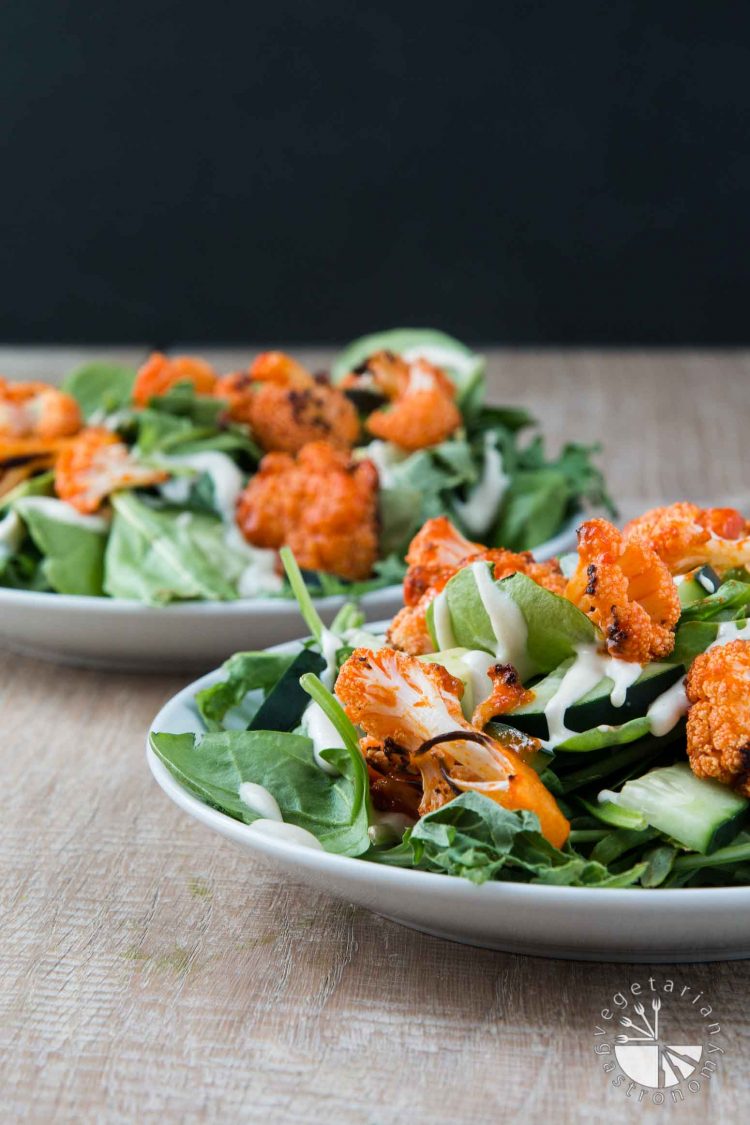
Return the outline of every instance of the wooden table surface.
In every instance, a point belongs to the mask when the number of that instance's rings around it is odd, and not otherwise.
[[[648,975],[648,967],[547,961],[467,948],[413,932],[270,872],[181,814],[153,784],[144,761],[144,736],[153,714],[181,685],[181,679],[68,669],[0,652],[0,775],[4,789],[0,832],[0,1103],[3,1121],[124,1122],[229,1120],[304,1123],[466,1122],[621,1121],[672,1114],[670,1107],[637,1106],[609,1084],[592,1050],[597,1015],[615,991]],[[563,440],[603,440],[609,481],[628,514],[642,504],[684,498],[717,502],[750,491],[750,353],[509,352],[491,352],[491,398],[530,406],[542,420],[553,449]],[[747,1121],[750,962],[653,969],[709,996],[729,1041],[723,1071],[677,1111],[685,1121]],[[85,357],[82,349],[0,350],[0,372],[10,377],[53,376]],[[216,353],[228,369],[253,350]],[[300,350],[318,368],[327,355]]]

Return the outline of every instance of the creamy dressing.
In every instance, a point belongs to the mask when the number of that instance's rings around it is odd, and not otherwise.
[[[68,503],[57,498],[41,497],[24,497],[16,501],[16,508],[22,519],[27,511],[35,512],[52,520],[59,523],[64,523],[91,531],[103,533],[109,530],[109,521],[101,516],[85,515],[80,513]]]
[[[377,469],[380,486],[384,488],[392,488],[398,483],[393,468],[405,460],[405,455],[398,447],[386,441],[375,439],[354,454],[359,459],[369,459]]]
[[[261,592],[278,592],[283,586],[283,579],[276,571],[276,554],[274,550],[254,547],[245,540],[235,523],[227,524],[224,538],[228,548],[247,559],[248,563],[237,580],[237,589],[240,597],[251,597]]]
[[[424,359],[428,362],[438,367],[451,369],[462,375],[468,375],[473,371],[476,364],[476,357],[472,355],[467,355],[438,344],[425,344],[416,345],[401,352],[402,358],[409,364],[413,363],[419,359]]]
[[[673,577],[673,581],[676,587],[682,585],[688,576],[687,574],[679,574],[674,576]]]
[[[497,447],[497,436],[493,433],[486,433],[484,441],[484,459],[481,477],[470,491],[466,500],[457,499],[453,501],[454,508],[470,534],[478,536],[483,533],[494,519],[507,488],[510,478],[504,473],[502,456]]]
[[[273,821],[282,822],[283,818],[277,801],[267,788],[259,784],[248,782],[244,782],[239,785],[238,795],[243,804],[260,817]]]
[[[608,677],[612,682],[610,701],[614,707],[624,705],[628,688],[637,680],[642,671],[642,665],[624,661],[601,653],[591,646],[580,646],[576,651],[575,660],[564,676],[556,692],[548,702],[544,711],[548,726],[548,740],[542,743],[546,749],[553,749],[577,733],[567,728],[564,721],[567,709],[581,699],[603,679]]]
[[[748,631],[748,626],[747,619],[743,619],[743,624],[741,628],[739,622],[733,621],[721,622],[718,627],[717,636],[715,640],[709,645],[707,651],[717,647],[721,647],[736,639],[750,640],[750,631]]]
[[[703,573],[699,573],[697,576],[698,583],[706,590],[708,594],[712,594],[716,592],[716,587],[714,582],[710,578],[710,577]]]
[[[435,633],[438,651],[442,651],[456,647],[456,643],[447,599],[446,591],[442,590],[435,598],[433,602],[433,625]]]
[[[524,681],[533,669],[526,650],[528,631],[525,619],[519,607],[493,580],[489,567],[484,561],[471,564],[471,568],[482,604],[487,615],[496,641],[495,657],[498,662],[512,664],[520,677]]]
[[[160,486],[161,494],[171,503],[181,504],[187,501],[195,475],[206,474],[211,480],[216,508],[226,522],[233,521],[236,504],[243,487],[243,475],[228,455],[217,451],[206,451],[193,454],[160,458],[160,462],[168,470],[170,466],[187,468],[194,471],[191,475],[176,475]]]
[[[14,555],[19,548],[24,536],[24,527],[19,515],[11,508],[0,521],[0,565]]]
[[[327,688],[332,688],[337,672],[337,652],[342,646],[341,639],[327,628],[323,627],[320,643],[321,651],[326,666],[320,678]]]
[[[316,763],[322,771],[332,776],[337,775],[339,771],[322,757],[320,752],[325,749],[334,748],[345,748],[343,740],[334,725],[317,702],[311,701],[302,716],[301,724],[307,735],[313,744],[313,755]]]
[[[248,825],[248,829],[261,835],[281,840],[285,842],[323,851],[323,846],[317,838],[307,830],[295,825],[271,819],[265,819],[261,818]]]
[[[489,669],[496,663],[496,658],[483,650],[470,650],[462,655],[461,661],[469,671],[469,692],[472,711],[490,696],[492,689],[492,683],[488,675]]]
[[[682,716],[686,714],[689,708],[689,704],[685,688],[685,680],[683,676],[665,692],[654,700],[649,707],[647,712],[651,733],[657,737],[665,735],[674,728]]]

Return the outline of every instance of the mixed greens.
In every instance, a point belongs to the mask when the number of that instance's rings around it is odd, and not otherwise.
[[[429,651],[417,657],[394,651],[381,628],[368,628],[354,604],[343,609],[329,630],[322,626],[293,558],[285,550],[283,563],[312,637],[295,649],[236,654],[224,665],[220,679],[195,697],[201,734],[152,733],[154,753],[186,788],[210,805],[260,830],[333,852],[373,862],[461,876],[477,883],[498,880],[594,887],[677,887],[738,884],[750,881],[749,800],[741,788],[693,772],[687,758],[685,674],[697,656],[750,636],[750,574],[743,566],[722,577],[704,566],[677,580],[680,602],[670,658],[638,664],[607,653],[597,624],[568,599],[519,572],[498,579],[482,558],[458,567],[428,608]],[[517,691],[520,702],[493,716],[488,696],[494,674],[504,691]],[[508,760],[517,776],[491,771]],[[490,721],[477,721],[480,706],[490,706]],[[417,729],[417,752],[403,754]],[[573,557],[561,561],[569,574],[578,564]],[[423,805],[410,804],[409,786]],[[270,819],[265,796],[274,802]],[[429,718],[414,718],[423,707]]]
[[[60,393],[41,384],[25,384],[29,398],[14,406],[13,385],[0,383],[0,587],[130,599],[154,605],[183,600],[229,600],[250,596],[291,597],[291,589],[278,564],[278,545],[263,526],[258,534],[238,522],[237,505],[249,482],[264,479],[269,458],[281,456],[260,417],[245,406],[272,377],[237,374],[216,380],[199,360],[173,361],[164,356],[151,393],[140,394],[138,388],[156,355],[139,372],[113,363],[88,364],[68,377]],[[330,386],[282,357],[290,427],[298,421],[306,394],[340,395],[356,407],[358,436],[346,453],[352,464],[371,462],[376,468],[371,519],[375,549],[355,574],[335,564],[303,566],[313,595],[360,594],[399,582],[405,573],[404,554],[414,532],[428,518],[446,513],[467,535],[522,550],[546,541],[586,504],[609,505],[600,472],[590,460],[595,448],[568,444],[556,458],[547,458],[541,437],[521,439],[534,420],[523,410],[484,405],[484,360],[447,335],[429,330],[395,330],[355,341],[334,361]],[[364,371],[373,352],[408,363],[434,364],[448,381],[459,412],[457,424],[445,439],[410,450],[371,434],[367,422],[377,414],[392,423],[396,406]],[[107,430],[127,453],[129,470],[138,469],[140,482],[114,476],[94,505],[79,503],[89,477],[97,487],[107,474],[109,447],[98,448],[82,469],[78,447],[86,436]],[[29,420],[39,417],[38,401],[64,395],[80,412],[80,432],[69,429],[42,440]],[[23,417],[29,425],[20,439],[6,426],[2,395],[8,396],[10,421]],[[330,500],[336,488],[318,488]],[[317,532],[313,513],[309,538]],[[74,469],[60,468],[66,457]],[[77,473],[83,484],[67,479]],[[346,511],[337,520],[346,527]]]

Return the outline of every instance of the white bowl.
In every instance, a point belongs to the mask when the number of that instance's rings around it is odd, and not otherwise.
[[[324,890],[410,927],[463,943],[518,953],[574,959],[656,963],[738,959],[750,956],[750,887],[659,890],[633,889],[593,889],[492,882],[477,886],[462,878],[385,866],[319,851],[260,835],[250,827],[206,805],[188,792],[161,763],[148,743],[147,753],[150,769],[161,788],[184,812],[249,852],[251,862],[257,858],[315,888]],[[220,670],[206,675],[173,697],[153,720],[152,732],[185,733],[203,730],[193,702],[195,693],[220,679]]]
[[[302,619],[294,599],[266,598],[243,599],[231,602],[183,602],[155,608],[130,600],[19,591],[0,586],[0,644],[15,651],[60,663],[130,671],[197,671],[214,667],[236,651],[264,648],[299,636]],[[390,618],[402,607],[401,585],[387,587],[362,596],[360,603],[368,618]],[[570,548],[575,542],[575,523],[574,519],[555,537],[535,550],[535,556],[543,560]],[[328,625],[347,598],[337,596],[316,599],[316,607],[324,622]]]

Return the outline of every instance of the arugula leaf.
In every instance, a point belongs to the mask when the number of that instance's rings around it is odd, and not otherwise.
[[[129,405],[136,376],[136,369],[116,363],[104,361],[97,361],[82,366],[67,376],[62,385],[62,389],[73,396],[77,401],[86,420],[90,420],[93,415],[107,416]]]
[[[265,786],[278,802],[284,820],[311,831],[328,851],[354,856],[364,853],[369,847],[366,795],[367,775],[362,759],[362,770],[357,771],[349,753],[341,748],[324,750],[323,755],[339,772],[331,776],[315,764],[310,739],[294,734],[269,731],[226,731],[202,735],[157,733],[151,736],[151,744],[159,758],[182,784],[205,802],[247,824],[258,818],[238,797],[239,785],[247,781]]]
[[[225,678],[196,694],[195,701],[201,716],[209,727],[217,730],[229,711],[241,705],[249,692],[260,691],[265,696],[273,689],[297,657],[294,653],[261,652],[238,652],[231,656],[222,666]]]
[[[49,498],[35,498],[28,496],[17,501],[15,508],[23,520],[34,543],[43,557],[41,569],[49,586],[58,593],[86,596],[101,596],[103,592],[103,568],[108,526],[104,523],[98,528],[96,519],[91,519],[86,527],[80,522],[72,522],[69,514],[71,510],[63,502]]]

